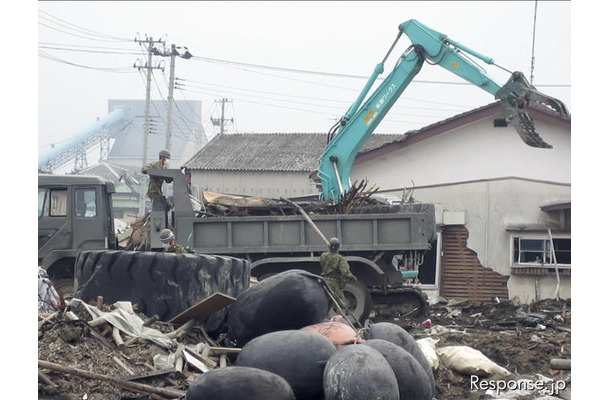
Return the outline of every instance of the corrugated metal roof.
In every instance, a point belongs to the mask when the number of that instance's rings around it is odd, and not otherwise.
[[[233,134],[217,135],[185,164],[187,168],[195,170],[223,170],[312,172],[318,168],[318,160],[326,145],[327,134],[313,133],[277,133],[273,134]],[[400,139],[403,135],[397,134],[378,134],[371,135],[363,147],[362,151],[378,147],[384,144]]]

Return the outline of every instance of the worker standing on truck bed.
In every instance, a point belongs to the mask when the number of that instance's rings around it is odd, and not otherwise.
[[[163,179],[164,178],[150,176],[147,195],[153,203],[153,209],[156,209],[155,205],[159,204],[161,209],[165,209],[167,212],[171,208],[169,203],[163,193],[162,188],[164,181],[171,182],[171,180]],[[149,169],[166,169],[166,161],[170,159],[170,152],[164,149],[159,152],[159,157],[158,161],[149,163],[143,167],[142,172],[146,174]]]
[[[183,253],[193,253],[195,252],[189,249],[176,243],[175,239],[175,235],[171,229],[164,229],[160,232],[159,239],[163,246],[164,252]]]
[[[338,298],[344,307],[346,303],[346,300],[343,294],[343,289],[348,281],[356,281],[356,277],[352,274],[347,260],[337,252],[341,243],[339,241],[335,236],[329,240],[329,251],[323,252],[320,257],[320,263],[322,272],[321,275]]]

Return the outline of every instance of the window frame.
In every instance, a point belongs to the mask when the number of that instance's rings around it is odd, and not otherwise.
[[[548,234],[540,232],[536,233],[528,233],[510,234],[510,265],[514,268],[550,268],[571,269],[571,235],[562,234],[552,235],[553,242],[557,263],[553,262],[551,258],[551,253],[550,238]],[[520,243],[523,241],[541,241],[542,246],[539,252],[536,248],[529,249],[521,249]],[[522,260],[522,254],[533,254],[540,253],[542,257],[542,262],[538,262],[529,260]],[[568,257],[570,261],[569,263],[559,261]],[[563,242],[565,246],[558,246]]]

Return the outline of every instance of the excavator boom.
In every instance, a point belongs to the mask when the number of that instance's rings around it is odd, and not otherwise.
[[[493,95],[499,100],[508,122],[512,124],[523,141],[530,146],[542,148],[552,148],[535,131],[533,120],[527,113],[527,108],[530,104],[537,103],[551,108],[562,116],[568,116],[569,112],[564,104],[559,100],[538,92],[526,79],[521,72],[514,72],[504,85],[498,84],[464,52],[490,65],[494,65],[493,59],[477,52],[412,19],[399,25],[399,33],[383,61],[376,66],[374,71],[354,103],[336,125],[330,130],[328,143],[320,159],[317,174],[322,186],[321,200],[339,201],[341,197],[351,186],[349,176],[353,162],[358,152],[371,134],[406,88],[420,71],[424,61],[434,65],[439,65]],[[394,68],[385,79],[370,96],[366,97],[377,79],[384,69],[384,62],[403,33],[411,39],[412,44],[399,58]]]

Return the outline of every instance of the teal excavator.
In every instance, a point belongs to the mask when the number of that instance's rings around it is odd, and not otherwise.
[[[321,184],[320,199],[336,203],[351,186],[350,171],[355,158],[359,150],[419,71],[425,61],[433,65],[439,65],[495,96],[500,102],[506,118],[527,145],[540,148],[552,148],[535,131],[533,121],[527,112],[527,107],[533,103],[538,103],[554,110],[562,116],[568,116],[569,112],[564,104],[559,100],[538,92],[527,80],[521,72],[513,72],[508,81],[501,86],[488,76],[485,71],[463,53],[468,54],[481,60],[490,65],[494,65],[494,60],[451,39],[446,35],[429,28],[415,20],[411,19],[399,25],[399,32],[394,42],[381,63],[377,64],[374,71],[356,100],[346,113],[329,131],[328,143],[320,159],[317,174]],[[407,34],[412,43],[400,57],[394,69],[365,102],[365,98],[378,78],[384,72],[384,63],[403,34]]]

